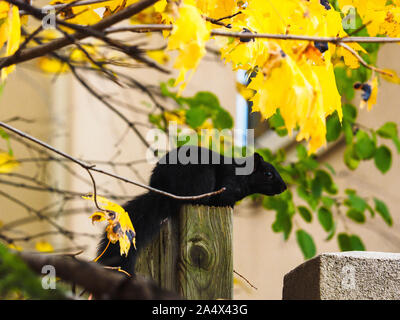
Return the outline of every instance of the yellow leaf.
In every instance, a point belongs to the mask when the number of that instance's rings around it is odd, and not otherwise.
[[[96,222],[105,221],[107,219],[106,216],[105,212],[101,212],[99,211],[94,213],[89,217],[92,221],[92,223]]]
[[[180,109],[182,110],[175,110],[171,112],[170,111],[166,111],[164,112],[164,116],[167,122],[174,122],[181,125],[186,123],[186,119],[185,118],[186,114],[186,110]]]
[[[149,51],[146,51],[146,52],[148,56],[156,61],[161,64],[165,64],[169,61],[170,57],[169,56],[165,51],[166,50],[153,50]]]
[[[40,57],[38,60],[38,65],[41,70],[47,73],[64,73],[68,71],[68,64],[64,63],[57,59],[53,58],[44,57]]]
[[[35,245],[36,250],[40,252],[53,252],[54,250],[53,246],[48,242],[46,241],[37,241]]]
[[[13,243],[12,243],[8,245],[9,248],[14,250],[21,251],[24,249],[20,246]]]
[[[304,53],[306,57],[306,58],[312,61],[316,64],[319,65],[323,65],[325,61],[324,60],[323,56],[319,49],[317,49],[314,45],[310,44],[306,47]]]
[[[90,61],[90,60],[83,50],[79,49],[81,48],[76,48],[74,49],[73,49],[70,55],[70,59],[75,62],[81,62]],[[81,47],[85,50],[87,54],[95,60],[96,60],[95,53],[96,55],[96,50],[95,46],[89,45],[81,45]]]
[[[378,78],[376,77],[374,77],[371,82],[371,88],[372,90],[370,98],[369,97],[367,105],[369,111],[370,110],[371,110],[373,106],[374,105],[375,105],[377,100],[378,82]]]
[[[4,47],[3,46],[6,42],[8,38],[8,23],[9,22],[5,21],[0,25],[0,48]]]
[[[12,171],[19,166],[19,162],[12,156],[5,152],[0,152],[0,173],[8,173]]]
[[[7,18],[10,6],[8,2],[4,1],[0,1],[0,19],[5,19]]]
[[[384,71],[391,74],[391,76],[387,75],[388,74],[381,73],[382,78],[389,82],[395,83],[396,84],[400,84],[400,78],[394,70],[390,69],[383,69],[383,71]]]
[[[254,96],[255,92],[254,90],[250,89],[245,85],[237,81],[236,84],[236,88],[239,93],[245,100],[249,100]]]
[[[9,11],[8,15],[7,26],[8,26],[7,35],[8,35],[7,40],[6,56],[10,56],[16,52],[20,44],[21,33],[20,28],[21,27],[20,22],[19,9],[17,6],[13,5]],[[15,68],[15,65],[11,65],[11,66],[3,68],[1,71],[1,80],[3,81],[7,78],[8,74],[12,72]]]
[[[130,248],[131,244],[136,248],[136,234],[128,213],[119,205],[111,201],[106,198],[100,196],[96,196],[97,204],[105,211],[99,212],[101,211],[96,212],[90,216],[93,222],[102,221],[107,220],[108,224],[106,228],[107,238],[113,243],[119,242],[120,248],[120,254],[127,256]],[[82,197],[85,199],[94,201],[94,197],[93,194],[91,194]]]
[[[168,3],[167,4],[167,0],[161,0],[154,4],[154,9],[156,12],[160,12],[160,13],[164,11]]]
[[[192,75],[197,68],[200,61],[206,52],[205,47],[205,42],[210,38],[210,30],[198,9],[194,5],[185,4],[179,8],[179,17],[175,20],[173,29],[169,38],[168,45],[168,50],[178,50],[178,56],[173,67],[179,69],[180,72],[176,80],[175,85],[182,83],[180,87],[179,93],[181,92]],[[192,70],[191,74],[186,80],[186,73],[190,70]]]

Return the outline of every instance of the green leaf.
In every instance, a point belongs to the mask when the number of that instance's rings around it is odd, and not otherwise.
[[[187,110],[186,115],[186,122],[190,127],[195,129],[196,128],[202,125],[204,122],[208,117],[208,115],[205,109],[201,107],[194,107]]]
[[[370,213],[371,217],[374,217],[375,215],[375,213],[371,206],[368,204],[367,203],[367,208],[366,208]]]
[[[162,116],[160,115],[149,114],[148,117],[149,122],[155,125],[160,129],[165,131],[165,129],[162,123]]]
[[[321,199],[322,202],[325,207],[330,208],[335,204],[335,200],[333,198],[326,196],[322,196]]]
[[[338,91],[339,91],[340,95],[344,95],[349,100],[353,99],[354,95],[353,80],[347,76],[347,71],[348,69],[344,67],[335,67],[334,70],[336,83]]]
[[[335,234],[336,230],[336,227],[337,225],[335,221],[331,230],[325,240],[326,241],[328,241],[332,239]]]
[[[322,192],[323,188],[322,182],[320,178],[319,177],[315,177],[311,182],[311,187],[312,195],[317,198],[321,197]]]
[[[288,240],[292,227],[292,223],[290,215],[287,212],[283,211],[277,211],[276,216],[275,222],[273,223],[272,228],[274,232],[283,232],[284,236],[284,240]]]
[[[11,145],[10,138],[7,132],[0,128],[0,137],[6,141],[8,149],[8,154],[11,156],[13,156],[13,151]],[[3,86],[0,85],[0,94],[1,96],[1,91],[3,87]]]
[[[270,162],[273,160],[274,156],[271,150],[267,148],[262,148],[264,149],[257,149],[256,152],[260,154],[263,158],[265,161]]]
[[[331,165],[328,163],[324,163],[323,165],[328,168],[328,169],[334,176],[336,173],[336,172],[332,165]]]
[[[352,144],[353,140],[353,133],[352,124],[351,126],[350,122],[343,120],[343,130],[345,138],[345,141],[347,145],[348,145]]]
[[[0,273],[1,277],[0,286],[0,297],[4,298],[8,294],[15,292],[17,292],[25,298],[23,299],[36,300],[46,300],[65,299],[66,297],[63,286],[57,282],[57,288],[50,290],[44,290],[41,280],[25,263],[19,256],[11,252],[4,244],[0,243]]]
[[[347,167],[351,170],[355,170],[358,166],[360,162],[360,160],[356,159],[354,153],[353,147],[352,145],[348,145],[345,150],[344,153],[344,161]]]
[[[305,168],[309,170],[315,170],[319,165],[318,161],[317,161],[311,157],[307,157],[299,161],[299,162],[302,166],[303,164]]]
[[[346,194],[349,195],[355,195],[356,194],[356,190],[348,188],[346,188],[345,191]]]
[[[356,235],[349,235],[345,233],[340,233],[337,238],[338,240],[338,244],[341,251],[365,251],[365,247],[363,243],[360,238]]]
[[[213,124],[215,128],[219,130],[226,129],[231,129],[233,126],[233,121],[232,117],[229,112],[228,112],[222,108],[218,110],[214,119],[213,120]]]
[[[376,133],[380,136],[384,138],[392,139],[398,135],[397,124],[393,122],[387,122],[376,131]]]
[[[296,190],[299,197],[306,201],[310,206],[313,210],[315,210],[317,206],[319,201],[318,198],[315,198],[312,193],[308,192],[306,188],[303,186],[299,186]]]
[[[328,208],[324,207],[320,207],[318,210],[318,219],[320,223],[326,232],[328,232],[332,230],[333,226],[333,218],[332,213]]]
[[[367,206],[367,204],[365,200],[354,193],[350,193],[349,191],[348,196],[348,200],[345,201],[345,204],[354,209],[360,212],[364,212]]]
[[[280,113],[280,109],[278,107],[275,114],[269,118],[268,122],[271,128],[275,130],[276,133],[280,136],[286,136],[288,133],[286,128],[285,127],[285,122],[283,118]]]
[[[347,216],[348,217],[354,221],[360,223],[364,223],[365,221],[365,217],[364,213],[352,208],[348,210],[346,214]]]
[[[359,237],[355,235],[351,235],[350,238],[350,243],[352,250],[357,251],[365,251],[365,247],[363,243]]]
[[[396,147],[398,153],[400,154],[400,140],[396,135],[392,140]]]
[[[390,169],[392,161],[392,157],[390,149],[383,145],[376,150],[374,157],[374,161],[376,166],[383,174],[387,172]]]
[[[358,159],[362,160],[371,159],[374,155],[376,146],[375,143],[364,130],[359,130],[356,135],[356,142],[354,146],[354,150],[356,155],[357,155]]]
[[[353,105],[349,104],[345,104],[342,108],[343,112],[343,118],[344,120],[349,122],[353,124],[356,119],[357,115],[357,110]]]
[[[337,194],[338,190],[338,189],[337,185],[333,182],[331,175],[326,171],[322,170],[317,170],[315,174],[316,177],[320,180],[324,190],[330,194]]]
[[[310,211],[306,207],[302,206],[298,206],[297,208],[299,213],[304,220],[309,223],[312,221],[312,215]]]
[[[215,94],[212,93],[207,91],[201,91],[195,94],[195,96],[191,98],[187,98],[187,103],[188,103],[190,107],[194,107],[205,106],[209,108],[216,109],[222,108],[221,107],[219,101]]]
[[[390,226],[392,226],[393,222],[391,215],[385,203],[382,201],[376,198],[374,198],[375,206],[375,211],[379,213],[385,222]]]
[[[309,259],[316,255],[316,247],[312,237],[305,231],[301,229],[300,229],[296,231],[296,239],[305,259]]]
[[[326,138],[329,143],[330,142],[337,140],[339,138],[341,131],[341,124],[336,111],[334,114],[327,117],[326,122],[326,131],[327,129]]]
[[[285,241],[288,239],[291,232],[292,227],[292,223],[291,218],[295,212],[295,208],[292,199],[292,193],[288,190],[276,197],[269,197],[265,196],[263,199],[263,206],[267,209],[271,209],[276,211],[276,217],[274,222],[272,228],[274,232],[283,232]]]
[[[345,233],[339,233],[337,237],[339,247],[341,251],[351,251],[352,249],[351,240],[350,242],[350,237]]]
[[[297,156],[299,160],[302,160],[308,157],[307,152],[307,150],[305,146],[301,144],[297,144],[296,147]]]

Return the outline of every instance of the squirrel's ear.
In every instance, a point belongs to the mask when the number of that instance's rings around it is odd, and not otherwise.
[[[256,171],[259,167],[262,162],[264,162],[264,160],[260,154],[256,152],[254,154],[254,170],[252,171]]]

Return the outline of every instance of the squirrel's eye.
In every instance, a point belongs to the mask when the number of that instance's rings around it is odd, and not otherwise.
[[[273,177],[273,173],[270,171],[266,171],[265,174],[269,180],[270,179]]]

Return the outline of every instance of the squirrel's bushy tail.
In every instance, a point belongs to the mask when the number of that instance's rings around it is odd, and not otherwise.
[[[128,212],[136,233],[136,250],[132,245],[128,253],[127,257],[120,255],[120,247],[118,242],[114,244],[110,243],[106,251],[105,249],[109,241],[106,234],[104,234],[98,248],[98,255],[105,251],[98,260],[100,264],[113,267],[119,267],[132,275],[134,274],[134,269],[137,257],[139,253],[159,232],[163,221],[175,213],[179,211],[177,202],[172,199],[153,192],[148,192],[135,198],[124,205],[124,209]]]

